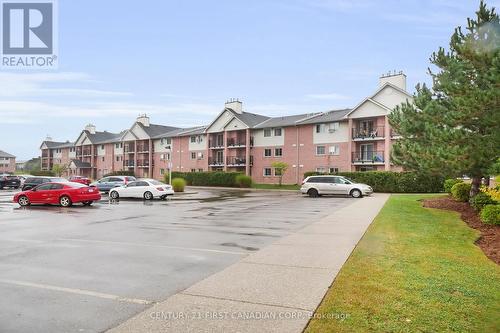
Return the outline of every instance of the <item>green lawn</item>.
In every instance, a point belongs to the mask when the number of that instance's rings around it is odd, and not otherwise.
[[[288,190],[298,190],[300,189],[300,185],[285,185],[280,186],[276,184],[252,184],[252,188],[261,189]]]
[[[305,332],[494,332],[500,332],[500,267],[488,259],[474,243],[480,233],[468,227],[454,212],[423,208],[418,200],[433,195],[392,195],[351,256],[340,272],[317,312],[317,316],[332,314],[347,314],[347,319],[312,319]]]

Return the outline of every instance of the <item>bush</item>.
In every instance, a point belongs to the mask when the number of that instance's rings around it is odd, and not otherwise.
[[[175,178],[173,179],[172,180],[172,186],[174,190],[174,192],[184,192],[186,184],[186,181],[182,178]]]
[[[485,205],[483,209],[480,214],[481,221],[486,224],[500,225],[500,205]]]
[[[444,189],[446,193],[451,193],[451,190],[454,185],[458,183],[462,183],[463,181],[459,179],[446,179],[444,183]]]
[[[451,190],[452,197],[457,201],[466,202],[470,199],[469,198],[471,188],[471,184],[465,183],[461,182],[463,183],[458,183],[453,186]]]
[[[182,178],[186,181],[187,185],[196,186],[211,186],[230,187],[234,187],[239,186],[236,181],[236,177],[243,174],[236,172],[172,172],[172,178]],[[168,175],[166,175],[166,179],[168,179]]]
[[[115,171],[104,175],[103,177],[116,176],[127,176],[136,177],[133,171]]]
[[[480,192],[470,200],[471,206],[477,211],[481,211],[485,205],[494,205],[498,203],[488,194],[483,192]]]
[[[487,194],[494,200],[499,203],[500,203],[500,186],[498,185],[494,188],[481,187],[481,191]]]
[[[236,177],[235,181],[238,186],[242,188],[247,188],[251,187],[252,183],[252,178],[249,176],[243,175],[241,174]]]
[[[33,171],[32,170],[31,175],[36,176],[46,176],[51,177],[55,176],[54,172],[50,171],[46,171],[36,170],[38,171]]]
[[[428,175],[424,175],[413,172],[372,171],[367,172],[342,172],[335,174],[346,177],[356,182],[365,183],[371,186],[375,192],[398,193],[435,193],[443,191],[443,187],[444,177]],[[304,177],[321,174],[316,172],[305,172]]]

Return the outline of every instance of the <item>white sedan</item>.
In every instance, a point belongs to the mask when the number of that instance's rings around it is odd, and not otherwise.
[[[114,199],[123,198],[143,198],[146,200],[151,200],[155,198],[159,198],[163,200],[169,196],[174,195],[174,190],[173,192],[172,186],[165,184],[153,179],[139,179],[123,186],[114,188],[110,190],[109,194],[110,198]]]

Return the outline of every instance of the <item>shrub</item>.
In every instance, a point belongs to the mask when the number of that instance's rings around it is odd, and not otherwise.
[[[484,206],[492,204],[493,205],[497,204],[498,203],[494,200],[492,198],[489,194],[482,192],[480,192],[470,200],[471,205],[476,211],[480,211],[482,210]]]
[[[184,192],[186,184],[186,181],[182,178],[175,178],[173,179],[172,180],[172,186],[174,190],[174,192]]]
[[[238,186],[236,179],[237,176],[242,175],[242,173],[234,172],[172,172],[172,178],[182,178],[186,181],[187,185],[196,186],[212,186],[229,187],[233,187]]]
[[[452,197],[457,201],[466,202],[469,200],[469,196],[471,188],[471,184],[465,183],[460,183],[454,184],[451,190]]]
[[[33,171],[30,173],[34,176],[46,176],[50,177],[55,176],[54,172],[50,171],[46,171],[36,170],[38,171]]]
[[[103,176],[103,177],[116,176],[127,176],[136,177],[133,171],[113,171],[115,172],[108,173]]]
[[[244,175],[240,174],[242,175],[238,175],[235,180],[237,185],[240,187],[244,188],[248,188],[251,187],[252,183],[252,178],[249,176]]]
[[[494,188],[481,187],[481,192],[483,192],[487,194],[494,200],[499,203],[500,203],[500,185],[499,187],[498,185]]]
[[[485,205],[483,209],[480,214],[481,221],[486,224],[500,225],[500,205]]]
[[[443,186],[444,178],[440,176],[428,175],[424,175],[413,172],[372,171],[368,172],[342,172],[335,174],[346,177],[356,182],[365,183],[371,186],[375,192],[400,193],[435,193],[443,191]],[[307,172],[303,175],[306,177],[313,175],[320,175],[316,172]]]
[[[451,193],[451,190],[454,185],[458,183],[462,183],[463,181],[459,179],[446,179],[444,183],[444,189],[446,193]]]

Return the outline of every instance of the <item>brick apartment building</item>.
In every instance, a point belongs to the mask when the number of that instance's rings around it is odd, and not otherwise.
[[[67,173],[99,178],[111,171],[131,170],[140,177],[162,178],[171,164],[173,171],[189,172],[200,171],[238,171],[251,175],[254,181],[261,183],[275,183],[278,178],[271,165],[275,161],[284,161],[290,166],[283,179],[284,183],[300,183],[306,171],[333,172],[342,171],[399,170],[390,163],[391,144],[399,137],[390,127],[387,116],[395,106],[407,101],[412,101],[412,96],[406,92],[406,76],[401,72],[381,76],[379,88],[353,108],[308,114],[274,117],[245,112],[240,101],[232,100],[226,103],[224,108],[209,125],[190,128],[182,128],[153,124],[146,115],[139,116],[131,128],[118,133],[100,132],[92,125],[88,125],[80,134],[75,142],[56,142],[49,139],[41,144],[41,170],[50,170],[56,164],[68,165]]]
[[[4,151],[0,150],[0,173],[14,173],[16,169],[16,157]]]

